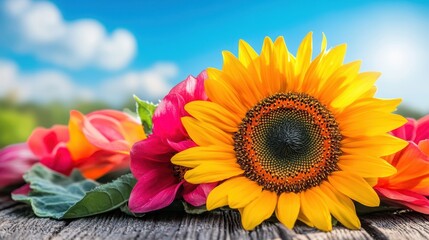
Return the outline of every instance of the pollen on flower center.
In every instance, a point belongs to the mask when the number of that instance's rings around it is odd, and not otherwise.
[[[332,172],[338,169],[337,165],[338,159],[341,154],[340,143],[342,137],[337,122],[330,111],[316,99],[306,94],[289,92],[275,94],[261,101],[248,111],[234,136],[234,146],[238,163],[245,172],[244,175],[251,180],[256,182],[265,189],[278,193],[287,192],[300,192],[320,184]]]

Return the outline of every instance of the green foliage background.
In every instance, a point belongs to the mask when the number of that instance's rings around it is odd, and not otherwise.
[[[68,125],[69,113],[72,109],[78,110],[85,114],[96,110],[107,109],[113,109],[122,110],[126,108],[131,109],[134,113],[135,109],[135,103],[131,95],[129,103],[119,107],[114,107],[102,102],[75,102],[70,104],[58,103],[41,104],[29,103],[17,103],[11,100],[5,99],[0,99],[0,149],[10,144],[25,142],[35,127],[43,127],[48,128],[54,125],[59,124]]]
[[[108,109],[116,109],[118,110],[129,109],[134,112],[135,110],[135,101],[131,95],[128,103],[119,107],[114,107],[102,102],[75,102],[70,104],[58,103],[43,104],[27,103],[20,104],[8,99],[0,99],[0,149],[7,145],[26,141],[33,129],[39,126],[48,128],[56,124],[62,124],[66,125],[68,122],[70,110],[75,109],[80,111],[85,114],[95,110]],[[401,114],[406,117],[419,118],[424,114],[408,106],[400,106],[397,113]]]

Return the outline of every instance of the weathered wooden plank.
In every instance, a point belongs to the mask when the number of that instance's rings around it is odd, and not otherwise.
[[[191,215],[175,212],[154,213],[146,215],[142,218],[133,218],[117,212],[89,218],[78,219],[73,221],[67,226],[57,233],[52,239],[84,239],[88,238],[95,239],[189,239],[372,239],[365,231],[350,231],[342,227],[336,227],[331,233],[325,233],[300,225],[292,231],[287,229],[278,223],[266,222],[262,224],[253,231],[245,231],[241,226],[240,217],[238,213],[233,211],[217,211],[198,215]]]
[[[234,211],[216,211],[199,215],[189,215],[179,212],[160,212],[148,214],[141,218],[133,218],[118,211],[104,214],[98,216],[66,221],[60,221],[37,217],[33,215],[31,209],[27,206],[21,204],[7,207],[0,211],[0,239],[135,239],[374,239],[429,239],[429,232],[428,228],[429,216],[409,212],[396,214],[374,214],[362,218],[363,229],[351,231],[341,226],[335,226],[332,232],[325,233],[299,223],[292,231],[286,228],[279,223],[273,222],[266,222],[262,224],[253,231],[244,231],[241,226],[240,215]]]
[[[366,231],[372,235],[377,237],[377,239],[399,239],[397,240],[410,239],[416,240],[425,239],[429,239],[429,216],[421,214],[414,212],[403,211],[395,213],[381,213],[368,215],[362,218],[362,224]]]
[[[317,239],[315,240],[342,239],[357,239],[355,240],[374,239],[364,230],[366,229],[354,230],[350,230],[340,225],[333,227],[333,230],[330,232],[323,232],[307,226],[300,224],[294,228],[294,232],[298,234],[294,239],[298,239],[302,240],[306,239],[310,240]]]
[[[57,221],[44,218],[38,218],[34,216],[31,209],[27,206],[20,204],[0,211],[0,239],[45,239],[49,239],[63,228],[68,223],[65,221]]]

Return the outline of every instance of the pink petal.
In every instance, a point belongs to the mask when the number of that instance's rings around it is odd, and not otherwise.
[[[149,212],[163,208],[171,204],[176,197],[177,192],[181,185],[173,175],[171,171],[159,170],[154,170],[144,174],[138,181],[134,187],[131,193],[129,201],[129,207],[132,212],[141,213]]]
[[[103,109],[105,110],[100,110],[92,112],[86,115],[87,117],[91,119],[94,116],[99,116],[101,115],[109,117],[116,120],[120,122],[127,121],[131,121],[139,124],[139,121],[131,116],[121,111],[114,110],[108,109]]]
[[[196,78],[189,76],[187,79],[176,85],[160,103],[157,108],[154,114],[153,121],[154,124],[153,133],[164,139],[174,142],[179,142],[185,140],[188,136],[181,122],[181,118],[188,115],[184,109],[185,104],[191,101],[198,100],[208,100],[204,90],[204,82],[207,77],[207,73],[204,71]]]
[[[168,145],[163,143],[161,139],[154,135],[151,135],[146,139],[138,142],[133,145],[130,153],[132,162],[138,162],[147,160],[161,162],[170,162],[171,157],[174,155],[174,150]]]
[[[195,100],[207,100],[207,97],[205,93],[204,84],[205,79],[207,79],[207,72],[203,70],[195,79],[193,76],[189,76],[185,80],[178,84],[171,90],[169,94],[177,94],[183,97],[183,98],[186,103]]]
[[[424,196],[414,192],[406,190],[395,190],[377,187],[373,188],[382,196],[386,198],[391,201],[404,205],[416,211],[421,212],[427,214],[429,214],[429,200]]]
[[[421,140],[428,139],[429,139],[429,115],[426,116],[422,118],[417,121],[417,125],[416,136],[414,141],[418,144]]]
[[[185,100],[184,102],[183,97],[177,94],[169,94],[162,100],[155,111],[153,118],[153,123],[154,125],[153,130],[153,134],[158,136],[164,139],[168,139],[172,141],[179,141],[183,140],[188,136],[181,122],[181,118],[187,114],[184,110]]]
[[[205,204],[206,204],[207,197],[210,192],[219,184],[217,183],[212,183],[202,184],[196,185],[186,182],[182,185],[184,186],[183,197],[185,201],[194,206],[201,206]]]
[[[0,150],[0,188],[8,186],[17,184],[23,182],[22,177],[24,173],[30,169],[32,165],[39,161],[39,160],[30,150],[26,143],[21,143],[19,144],[10,145]]]
[[[125,139],[121,132],[121,123],[117,120],[113,118],[107,116],[99,115],[92,115],[91,117],[87,117],[87,119],[84,123],[84,128],[86,125],[93,126],[98,132],[98,133],[105,137],[108,141],[121,140]]]
[[[67,148],[65,144],[60,144],[55,151],[54,150],[55,154],[54,156],[49,156],[43,157],[40,161],[42,164],[53,170],[66,175],[69,175],[73,169],[73,161],[70,153]]]
[[[121,127],[119,122],[111,118],[104,116],[92,115],[92,118],[85,117],[82,130],[85,136],[90,143],[99,148],[105,150],[119,152],[129,152],[129,146],[128,142],[124,138],[120,130]]]
[[[36,128],[32,133],[27,141],[30,148],[36,156],[41,157],[47,156],[53,154],[54,149],[58,143],[63,142],[67,142],[69,139],[68,127],[63,125],[56,125],[49,129],[41,128]]]
[[[31,191],[30,184],[26,184],[18,188],[13,191],[12,190],[12,194],[25,195],[27,196],[30,192]]]
[[[130,153],[131,161],[130,165],[131,171],[136,178],[138,179],[148,171],[152,169],[157,169],[161,168],[172,169],[172,165],[170,160],[174,153],[170,146],[164,144],[156,135],[151,135],[146,139],[138,142],[134,144],[132,148]]]
[[[416,135],[417,121],[411,118],[407,118],[408,122],[402,126],[392,131],[392,134],[397,137],[408,141],[414,141]]]
[[[189,148],[194,147],[196,146],[195,142],[189,139],[179,142],[174,142],[167,140],[168,144],[175,150],[173,151],[180,152]]]

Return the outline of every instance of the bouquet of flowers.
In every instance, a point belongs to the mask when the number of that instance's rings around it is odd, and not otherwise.
[[[0,153],[0,188],[4,191],[11,191],[12,199],[29,204],[37,216],[59,219],[85,217],[117,209],[141,218],[145,213],[162,209],[178,208],[189,213],[199,213],[228,207],[240,211],[243,229],[251,230],[273,215],[286,227],[293,228],[297,220],[323,231],[330,231],[335,219],[347,228],[360,229],[359,213],[382,206],[388,209],[408,208],[429,215],[429,116],[416,121],[393,113],[401,100],[374,98],[376,88],[374,84],[380,74],[375,72],[360,72],[360,61],[344,63],[346,45],[340,45],[329,49],[324,35],[320,51],[314,59],[312,34],[308,33],[299,47],[296,56],[289,52],[282,36],[273,41],[269,38],[265,38],[260,55],[244,41],[239,42],[238,58],[228,51],[223,52],[223,69],[208,68],[195,77],[190,76],[176,86],[157,104],[144,101],[135,96],[137,109],[136,118],[130,113],[111,110],[96,111],[85,115],[77,111],[71,111],[68,126],[56,125],[49,129],[36,128],[26,142],[3,148]],[[105,183],[106,175],[116,179]]]

